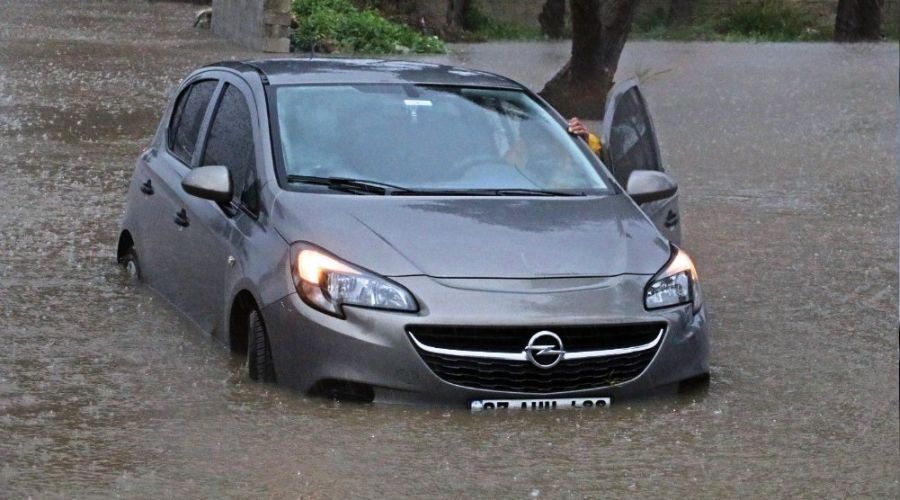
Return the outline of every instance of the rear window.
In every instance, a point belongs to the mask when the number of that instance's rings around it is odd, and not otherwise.
[[[186,164],[190,165],[197,141],[199,131],[210,99],[217,85],[217,80],[203,80],[192,85],[184,90],[177,100],[170,124],[169,131],[169,145],[172,153]]]

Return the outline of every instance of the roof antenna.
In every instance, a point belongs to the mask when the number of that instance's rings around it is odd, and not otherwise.
[[[314,39],[310,46],[309,56],[307,57],[312,60],[315,56],[315,50],[317,43],[317,39]]]

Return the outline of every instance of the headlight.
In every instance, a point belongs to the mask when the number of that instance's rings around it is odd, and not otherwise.
[[[418,305],[410,293],[402,286],[370,272],[343,262],[310,245],[300,244],[294,245],[292,253],[292,272],[297,290],[302,299],[310,305],[326,313],[340,317],[344,317],[342,306],[348,305],[396,311],[413,312],[418,311]]]
[[[698,312],[702,304],[702,296],[696,270],[692,261],[686,253],[677,248],[673,247],[673,255],[668,263],[651,281],[646,290],[644,299],[646,309],[654,309],[692,303],[694,312]]]

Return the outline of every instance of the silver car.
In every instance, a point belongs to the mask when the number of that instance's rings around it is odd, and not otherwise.
[[[202,329],[246,356],[250,379],[281,383],[306,393],[368,401],[427,402],[482,408],[542,408],[607,405],[616,400],[703,379],[709,371],[706,314],[696,269],[681,249],[676,182],[664,172],[651,120],[635,81],[623,82],[612,91],[602,129],[602,160],[580,139],[568,134],[562,116],[522,85],[496,74],[418,62],[301,58],[219,63],[197,70],[184,80],[165,112],[152,143],[137,159],[118,245],[118,259],[132,275],[159,293]]]

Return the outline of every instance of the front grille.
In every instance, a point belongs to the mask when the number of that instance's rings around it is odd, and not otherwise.
[[[536,367],[529,361],[496,359],[429,352],[415,345],[421,357],[436,375],[447,382],[471,388],[524,393],[548,393],[605,387],[621,383],[637,377],[651,361],[662,341],[653,347],[638,351],[599,357],[576,359],[563,359],[554,367],[548,369]],[[420,343],[430,347],[468,351],[521,353],[534,333],[543,330],[551,330],[559,336],[567,353],[628,348],[651,343],[665,327],[665,323],[646,323],[644,324],[607,326],[499,327],[410,326],[408,330]]]

